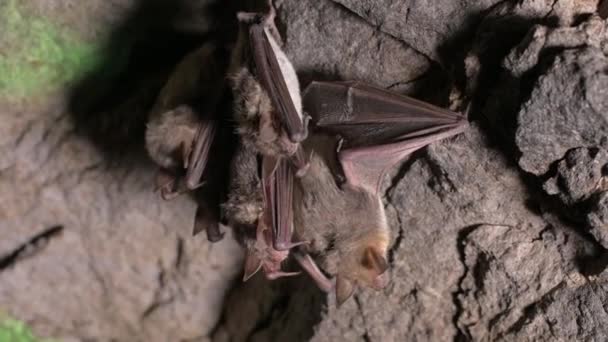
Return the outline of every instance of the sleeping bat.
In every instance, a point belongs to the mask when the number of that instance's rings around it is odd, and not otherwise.
[[[423,102],[363,83],[351,82],[313,82],[307,88],[303,97],[304,108],[310,113],[316,126],[314,133],[304,144],[305,151],[311,152],[309,171],[296,181],[294,203],[295,229],[297,237],[309,243],[298,247],[299,251],[318,255],[322,266],[331,274],[336,276],[335,290],[338,304],[342,303],[352,295],[358,285],[380,289],[388,283],[388,271],[387,252],[390,236],[380,190],[382,180],[387,170],[409,156],[413,152],[431,143],[463,132],[467,125],[465,116]],[[336,174],[343,174],[344,182],[339,182]],[[310,274],[314,277],[320,277],[318,270]]]
[[[217,113],[220,100],[224,92],[224,74],[226,67],[222,57],[223,51],[211,43],[207,43],[197,50],[186,56],[177,66],[164,87],[150,113],[146,131],[146,147],[149,155],[159,167],[157,178],[157,188],[165,200],[169,200],[184,192],[198,188],[203,184],[202,178],[210,158],[210,151],[217,135],[219,120]],[[218,223],[219,215],[219,202],[214,208],[206,203],[200,202],[195,218],[194,233],[206,226],[208,240],[215,241],[221,239]]]
[[[240,25],[239,35],[232,57],[229,80],[233,91],[235,128],[240,140],[231,168],[228,200],[222,207],[232,226],[245,227],[253,237],[245,241],[247,252],[244,276],[245,281],[262,268],[269,279],[295,274],[281,271],[281,263],[288,255],[290,249],[302,243],[293,242],[292,193],[294,175],[303,175],[307,166],[300,142],[306,138],[308,120],[302,109],[299,83],[294,68],[280,46],[281,39],[274,23],[275,12],[272,1],[268,1],[269,10],[267,14],[241,12],[237,15]]]

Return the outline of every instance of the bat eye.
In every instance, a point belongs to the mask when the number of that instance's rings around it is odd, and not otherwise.
[[[384,257],[374,249],[369,247],[364,250],[362,261],[361,259],[361,265],[365,268],[379,275],[385,272],[388,267],[388,263]]]

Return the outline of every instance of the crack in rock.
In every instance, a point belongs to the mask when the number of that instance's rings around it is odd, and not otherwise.
[[[26,242],[16,248],[12,252],[6,253],[8,254],[0,258],[0,272],[14,266],[19,262],[27,258],[29,258],[41,252],[51,239],[58,237],[64,228],[60,224],[46,229],[32,237]]]

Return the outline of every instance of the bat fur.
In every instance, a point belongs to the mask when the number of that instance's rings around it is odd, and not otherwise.
[[[346,300],[357,285],[379,288],[387,281],[383,275],[387,267],[386,258],[390,235],[382,201],[378,196],[360,188],[350,186],[340,187],[336,184],[335,171],[331,169],[335,164],[331,155],[336,152],[331,150],[335,145],[335,138],[319,135],[313,135],[304,144],[306,151],[312,151],[308,172],[296,182],[294,198],[294,212],[295,228],[298,238],[308,242],[306,246],[299,247],[312,254],[317,255],[316,259],[327,272],[336,276],[337,280],[346,289],[336,291],[340,303]]]
[[[267,93],[249,69],[249,37],[247,29],[241,28],[233,54],[229,77],[235,100],[233,117],[237,123],[237,131],[242,137],[244,142],[255,147],[261,154],[273,156],[290,156],[296,152],[297,144],[288,139],[275,110]],[[263,19],[264,30],[278,62],[280,70],[284,78],[290,96],[300,120],[305,120],[302,109],[302,101],[298,77],[293,66],[279,44],[280,37],[274,23],[274,10],[271,6],[271,13]],[[247,22],[254,19],[244,18],[245,14],[240,15],[241,26],[246,26]]]

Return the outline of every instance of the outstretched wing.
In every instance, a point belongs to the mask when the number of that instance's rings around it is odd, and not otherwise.
[[[468,123],[463,115],[408,97],[362,83],[361,82],[313,82],[304,93],[304,107],[311,115],[319,128],[342,137],[344,142],[338,156],[348,183],[363,188],[374,193],[378,192],[382,178],[388,169],[415,151],[433,142],[455,135],[464,131]]]

